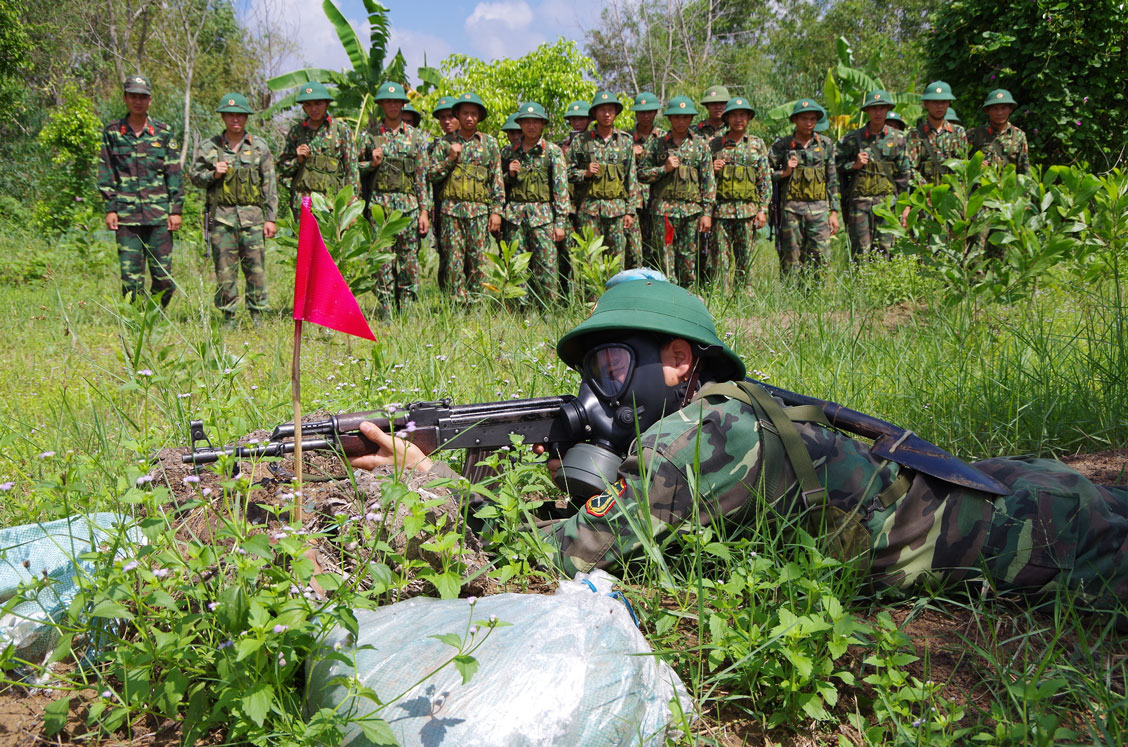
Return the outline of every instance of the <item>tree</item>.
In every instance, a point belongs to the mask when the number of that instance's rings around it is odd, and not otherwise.
[[[1124,124],[1128,117],[1128,7],[1118,0],[1076,0],[1070,4],[1040,0],[1002,3],[995,0],[960,0],[938,10],[928,48],[929,76],[949,82],[957,96],[956,106],[969,124],[980,118],[985,95],[994,88],[1007,88],[1020,103],[1011,120],[1026,132],[1034,160],[1055,163],[1085,161],[1102,171],[1123,163],[1127,146]]]

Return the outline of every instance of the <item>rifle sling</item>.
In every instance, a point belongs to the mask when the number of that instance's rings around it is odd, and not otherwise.
[[[917,132],[921,139],[922,144],[938,175],[942,172],[942,166],[938,159],[936,152],[932,146],[928,137],[924,130],[925,126],[924,122],[917,123]]]

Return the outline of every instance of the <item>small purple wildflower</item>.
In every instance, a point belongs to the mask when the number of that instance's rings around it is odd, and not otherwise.
[[[159,578],[163,578],[169,575],[169,570],[164,568],[153,569],[153,575]]]
[[[213,612],[219,607],[219,603],[217,602],[210,602],[207,606],[209,611]]]
[[[1089,102],[1090,98],[1088,96],[1084,96],[1086,97],[1083,97],[1083,103],[1086,104]]]
[[[922,719],[918,718],[916,719],[915,719],[912,725],[915,729],[916,728],[920,727],[922,723]]]
[[[40,459],[45,459],[53,457],[56,455],[56,451],[44,451],[39,456]]]
[[[479,630],[477,626],[471,626],[468,631],[471,637],[476,636]]]
[[[218,650],[223,650],[230,647],[234,645],[233,640],[229,639],[222,643],[218,645]]]
[[[135,484],[139,487],[145,484],[153,482],[153,476],[146,474],[138,477]]]
[[[1080,120],[1076,120],[1075,123],[1077,126],[1081,126],[1082,125],[1082,121]]]
[[[192,395],[189,393],[181,393],[177,394],[177,399],[183,399],[188,398]]]
[[[7,481],[0,484],[0,491],[6,492],[12,490],[15,483],[12,481]]]
[[[183,478],[182,482],[184,485],[197,484],[200,482],[200,477],[196,475],[188,475]]]
[[[201,491],[201,495],[205,497],[209,496],[212,492],[212,489],[208,487],[204,487]]]
[[[488,619],[490,624],[493,625],[497,623],[498,621],[498,616],[495,614],[491,615],[490,615]]]
[[[131,572],[138,568],[139,564],[137,561],[130,561],[122,567],[122,572]]]
[[[276,634],[280,634],[285,632],[289,630],[289,626],[282,624],[278,624],[273,627],[273,632]]]
[[[104,690],[101,694],[102,699],[111,699],[113,696],[113,692],[108,689]]]
[[[281,531],[272,534],[270,538],[277,541],[285,539],[289,536],[287,532]]]
[[[479,599],[475,596],[470,596],[466,598],[466,600],[469,605],[473,606],[478,600]]]
[[[154,372],[150,369],[141,369],[137,371],[137,375],[144,377],[150,377],[154,375]]]

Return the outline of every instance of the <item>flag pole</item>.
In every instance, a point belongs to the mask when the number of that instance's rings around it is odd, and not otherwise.
[[[302,324],[302,319],[295,320],[292,367],[292,393],[294,436],[294,472],[296,480],[296,485],[294,491],[294,504],[292,510],[292,523],[300,525],[303,521],[302,468],[302,430],[300,396],[300,355]]]

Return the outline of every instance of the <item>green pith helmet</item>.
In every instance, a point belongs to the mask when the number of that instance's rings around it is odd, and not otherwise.
[[[151,95],[151,88],[150,81],[144,76],[138,75],[134,75],[125,79],[123,86],[123,93],[134,93],[147,95]]]
[[[731,97],[726,87],[717,85],[719,86],[711,86],[706,92],[701,101],[702,104],[715,103],[727,103]]]
[[[500,128],[501,131],[519,131],[521,129],[516,120],[516,113],[509,115],[503,124]]]
[[[1007,104],[1017,108],[1018,103],[1007,89],[996,89],[988,94],[982,108],[998,104]]]
[[[616,116],[623,110],[624,106],[613,92],[604,90],[599,92],[594,96],[589,109],[589,113],[594,111],[596,107],[607,104],[615,105],[616,109]]]
[[[522,103],[514,116],[515,120],[528,119],[539,119],[547,122],[548,118],[544,109],[540,104],[533,102]]]
[[[949,107],[945,115],[945,120],[951,122],[960,123],[959,117],[954,107],[950,106]]]
[[[796,102],[790,115],[791,118],[801,113],[808,112],[815,112],[819,114],[819,122],[824,122],[827,118],[825,110],[813,99],[799,99]]]
[[[460,95],[452,100],[452,108],[457,114],[457,109],[460,105],[467,104],[474,104],[478,106],[481,112],[479,122],[484,122],[488,117],[488,110],[478,95],[474,93],[468,92]]]
[[[632,107],[633,112],[658,111],[662,108],[657,96],[649,92],[640,92],[634,99],[634,103]]]
[[[816,133],[821,133],[825,132],[829,129],[830,125],[829,119],[825,115],[819,119],[815,126],[813,131]]]
[[[405,92],[402,85],[391,81],[386,81],[380,85],[379,91],[372,99],[377,102],[387,100],[397,100],[405,102],[409,101],[408,97]]]
[[[438,100],[432,110],[432,115],[436,117],[440,111],[451,110],[454,102],[454,98],[444,96]]]
[[[873,106],[894,106],[893,102],[889,93],[879,89],[868,92],[863,103],[860,108],[864,111],[867,108]]]
[[[886,123],[891,125],[897,129],[899,124],[899,129],[903,130],[907,127],[905,120],[895,111],[890,111],[886,118]]]
[[[708,346],[707,354],[718,364],[718,374],[733,379],[743,378],[746,368],[740,358],[719,339],[713,319],[701,299],[687,290],[669,282],[639,279],[614,285],[600,297],[588,318],[563,336],[557,344],[557,354],[566,365],[575,369],[579,368],[588,349],[593,345],[617,332],[628,334],[632,331],[654,332],[681,338]]]
[[[242,94],[235,92],[230,92],[221,97],[219,104],[215,111],[218,113],[226,112],[252,114],[255,112],[250,108],[246,99]]]
[[[689,115],[696,116],[698,113],[691,99],[686,96],[675,96],[670,100],[663,115],[667,117],[674,115]]]
[[[935,81],[928,84],[924,93],[921,97],[921,101],[953,101],[955,97],[952,93],[951,86],[945,82],[941,81]]]
[[[586,118],[590,118],[590,105],[585,101],[573,101],[568,106],[564,116],[565,119],[579,117]]]
[[[401,111],[401,117],[405,119],[410,117],[414,119],[417,126],[421,121],[421,114],[413,107],[411,103],[405,103]]]
[[[755,111],[750,104],[747,99],[741,98],[733,98],[728,101],[722,116],[722,120],[730,113],[734,111],[741,110],[749,112],[750,119],[755,117]]]
[[[324,84],[316,81],[309,81],[300,88],[296,102],[301,103],[308,101],[334,100],[334,98],[327,89]]]

